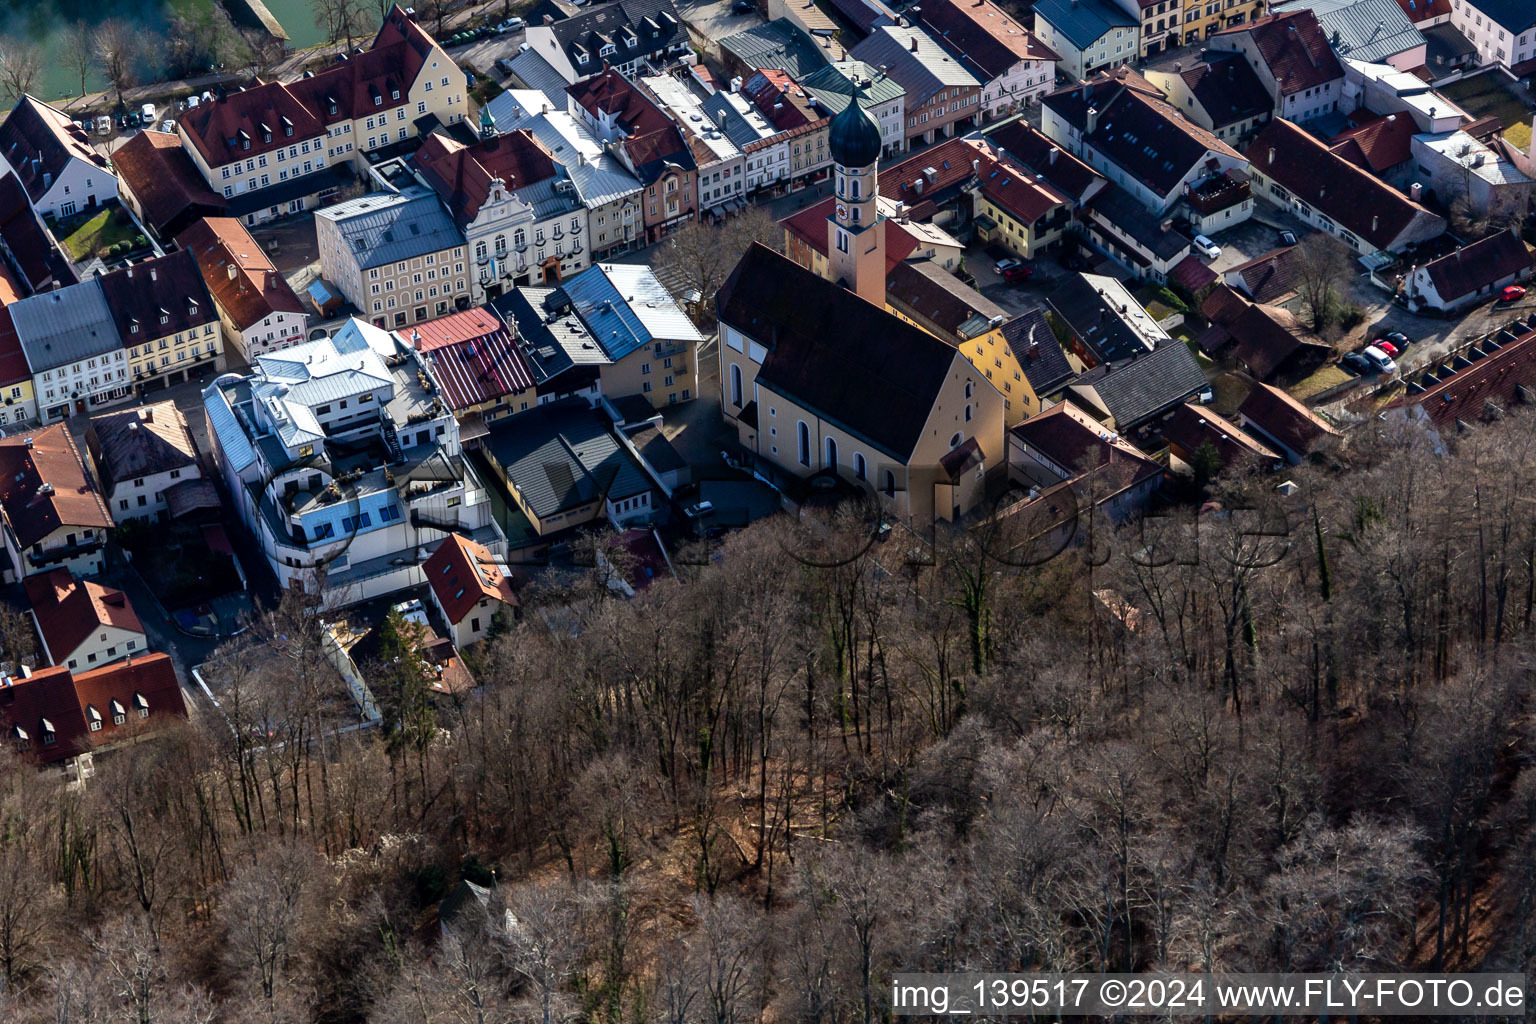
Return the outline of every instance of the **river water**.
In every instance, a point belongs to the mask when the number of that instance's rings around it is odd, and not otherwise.
[[[56,99],[78,95],[80,91],[80,79],[58,57],[66,34],[65,21],[46,18],[44,14],[48,9],[49,0],[42,0],[31,16],[19,23],[5,26],[7,32],[25,36],[42,47],[45,59],[41,87],[37,90],[45,99]],[[265,0],[266,6],[288,33],[290,47],[298,50],[323,42],[321,30],[315,25],[312,0]],[[94,71],[87,78],[86,87],[88,91],[103,89],[107,85]],[[154,5],[150,3],[135,3],[130,9],[141,13]],[[172,0],[178,7],[212,0]]]

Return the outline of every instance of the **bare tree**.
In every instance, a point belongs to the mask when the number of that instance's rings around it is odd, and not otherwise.
[[[717,224],[700,219],[691,220],[668,238],[656,253],[654,263],[659,274],[684,292],[697,294],[696,319],[706,322],[713,322],[715,294],[753,242],[783,251],[783,230],[764,207],[753,206]]]
[[[31,620],[26,614],[6,606],[0,609],[0,654],[10,664],[12,673],[18,671],[20,664],[33,664],[37,651],[36,634]]]
[[[1297,288],[1309,321],[1314,331],[1321,333],[1336,321],[1342,305],[1341,282],[1347,282],[1351,274],[1350,253],[1343,243],[1327,233],[1313,232],[1301,240],[1296,280]]]
[[[578,965],[575,931],[578,910],[574,894],[565,882],[534,882],[506,891],[507,926],[505,939],[506,963],[527,984],[529,1011],[541,1024],[555,1024],[570,1017],[575,1008],[565,987]]]
[[[116,92],[118,105],[122,106],[124,90],[135,83],[135,66],[140,53],[140,36],[130,25],[118,19],[108,19],[97,26],[91,36],[95,66]]]
[[[97,63],[91,28],[84,21],[74,21],[64,31],[58,55],[60,61],[80,82],[80,97],[85,95],[88,76]]]
[[[224,952],[230,966],[255,995],[268,1019],[279,1019],[297,994],[294,973],[296,952],[304,936],[304,922],[312,890],[318,883],[313,876],[316,863],[312,854],[298,845],[284,843],[267,849],[256,863],[239,875],[226,891],[222,912],[227,936]]]
[[[0,37],[0,89],[12,100],[19,100],[22,96],[31,92],[41,72],[42,64],[41,53],[36,46],[14,37]]]
[[[373,23],[373,15],[370,9],[370,0],[313,0],[315,25],[324,32],[328,40],[333,43],[344,40],[347,50],[351,49],[355,38],[366,33]]]

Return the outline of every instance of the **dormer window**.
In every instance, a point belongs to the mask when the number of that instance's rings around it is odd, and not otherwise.
[[[30,743],[30,738],[27,732],[23,728],[18,725],[13,727],[13,739],[16,744],[18,750],[23,752],[29,749]]]
[[[56,744],[56,731],[50,721],[43,717],[39,722],[42,741],[45,746]]]
[[[400,93],[398,88],[394,88],[391,93],[392,99],[397,100],[400,98]]]
[[[130,332],[135,334],[139,332],[139,326],[138,321],[134,320],[130,322]]]
[[[262,135],[264,143],[270,143],[272,140],[272,135],[270,129],[263,125]]]
[[[126,718],[126,710],[122,703],[114,698],[111,702],[110,708],[114,725],[119,726],[124,725]]]
[[[168,323],[168,313],[162,310],[160,317],[160,323],[163,325]]]
[[[613,44],[606,44],[600,48],[600,56],[605,57],[613,56],[616,52],[616,46]]]
[[[188,308],[188,312],[190,316],[196,316],[198,312],[198,308],[195,302],[193,303],[189,303]]]
[[[89,731],[93,732],[100,731],[103,726],[103,720],[101,715],[93,706],[87,705],[86,712]]]
[[[145,697],[140,693],[135,692],[133,699],[133,703],[139,718],[144,719],[149,717],[149,706]]]

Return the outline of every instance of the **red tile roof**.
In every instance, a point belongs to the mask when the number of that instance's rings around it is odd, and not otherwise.
[[[1363,169],[1342,158],[1304,130],[1281,118],[1270,121],[1249,146],[1246,155],[1254,171],[1266,176],[1359,237],[1382,249],[1387,249],[1418,215],[1430,212]]]
[[[177,243],[193,253],[204,280],[214,299],[242,332],[277,312],[302,313],[306,310],[285,279],[239,220],[233,218],[211,217],[197,222],[177,236]]]
[[[1180,284],[1193,293],[1198,292],[1218,279],[1216,273],[1196,254],[1191,253],[1172,268],[1168,274],[1169,278]]]
[[[157,233],[172,225],[190,208],[199,207],[211,210],[223,210],[226,201],[209,187],[184,149],[178,135],[148,130],[133,135],[113,153],[113,164],[122,182],[138,202],[144,218]]]
[[[969,71],[985,82],[998,78],[1021,61],[1059,61],[1060,57],[1013,17],[990,0],[928,0],[921,5],[918,21],[943,49],[949,52]]]
[[[14,744],[25,735],[26,756],[41,763],[61,761],[145,731],[158,729],[188,715],[171,659],[165,653],[155,653],[74,675],[65,667],[46,668],[26,678],[14,678],[0,686],[0,719],[5,725],[5,739]],[[100,729],[92,732],[89,721],[100,720]],[[44,742],[50,730],[55,742]]]
[[[418,351],[424,353],[433,378],[439,385],[450,408],[459,411],[532,387],[534,383],[526,358],[500,319],[484,308],[468,310],[419,324],[411,330],[411,342]]]
[[[482,545],[451,533],[423,565],[423,572],[440,606],[452,625],[458,625],[483,598],[514,605],[517,601],[508,578],[496,564],[489,550]]]
[[[779,221],[786,231],[814,251],[824,256],[828,253],[828,219],[833,212],[836,197],[828,197]],[[888,218],[883,220],[885,237],[885,268],[887,273],[916,250],[919,242],[904,230],[899,220]]]
[[[121,591],[88,581],[74,579],[68,570],[60,568],[48,573],[26,577],[25,588],[43,640],[53,661],[60,664],[99,628],[110,626],[143,634],[143,627],[126,595]]]
[[[740,92],[756,105],[765,118],[780,131],[788,131],[825,120],[825,116],[813,107],[805,94],[787,73],[772,68],[758,71],[744,83]]]
[[[1186,403],[1175,409],[1162,426],[1163,437],[1183,453],[1182,457],[1187,459],[1207,443],[1216,450],[1223,468],[1230,467],[1252,458],[1269,461],[1281,461],[1281,455],[1246,433],[1239,427],[1207,408]]]
[[[605,68],[604,72],[567,87],[567,93],[579,106],[595,116],[600,112],[614,116],[626,135],[640,135],[670,127],[672,122],[658,104],[653,101],[615,69]]]
[[[79,451],[67,426],[61,422],[35,432],[14,434],[0,439],[0,505],[22,548],[28,548],[62,526],[109,530],[113,525],[101,498],[86,475]]]
[[[1018,165],[1006,160],[999,160],[989,153],[982,158],[978,174],[981,192],[984,197],[1024,224],[1032,224],[1062,206],[1072,204],[1069,197],[1046,182],[1023,172]]]
[[[1523,325],[1517,337],[1476,361],[1419,392],[1405,394],[1392,402],[1390,407],[1412,409],[1418,407],[1434,426],[1444,428],[1457,424],[1475,424],[1497,415],[1494,408],[1502,410],[1536,398],[1536,329]],[[1409,383],[1422,386],[1422,381],[1431,379],[1426,375],[1409,379]]]
[[[1271,303],[1295,291],[1295,281],[1300,269],[1303,253],[1298,246],[1284,246],[1227,270],[1224,274],[1237,276],[1248,298],[1256,302]]]
[[[409,102],[409,88],[421,71],[434,42],[399,6],[392,9],[369,50],[349,56],[310,78],[288,83],[260,83],[243,91],[231,93],[187,111],[181,122],[182,128],[211,168],[249,158],[323,134],[330,124],[401,107]]]
[[[1357,166],[1378,174],[1411,159],[1411,139],[1419,130],[1411,117],[1394,115],[1378,116],[1363,111],[1349,116],[1357,122],[1354,126],[1334,136],[1330,142],[1330,150]]]
[[[74,159],[82,160],[110,174],[109,161],[92,148],[90,137],[63,112],[29,95],[23,95],[0,125],[0,153],[19,178],[34,203],[42,198]]]
[[[1223,30],[1212,35],[1216,48],[1226,48],[1231,37],[1240,34],[1249,35],[1277,84],[1282,96],[1304,91],[1344,77],[1344,72],[1329,43],[1324,30],[1311,9],[1300,9],[1258,18],[1247,24]]]
[[[1425,265],[1425,269],[1441,299],[1448,301],[1470,294],[1512,275],[1528,272],[1533,264],[1531,251],[1515,232],[1505,230],[1455,250]]]
[[[942,190],[965,180],[973,174],[972,161],[980,155],[973,143],[963,138],[954,137],[922,150],[907,158],[879,171],[879,190],[881,195],[914,205]],[[934,179],[929,181],[925,172],[931,168],[936,172]],[[923,184],[918,187],[917,180],[923,178]]]
[[[427,138],[414,156],[414,162],[426,180],[438,193],[461,227],[473,221],[489,196],[492,180],[499,178],[510,192],[554,176],[557,171],[551,152],[527,130],[520,129],[475,142],[474,146],[467,146],[444,134],[434,133]]]
[[[1279,388],[1259,382],[1239,406],[1239,416],[1250,421],[1265,433],[1294,452],[1304,453],[1324,437],[1338,436],[1339,432],[1310,409]]]

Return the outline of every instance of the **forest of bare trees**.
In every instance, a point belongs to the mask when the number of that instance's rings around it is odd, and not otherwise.
[[[1383,426],[1354,436],[1348,454],[1291,473],[1299,491],[1281,497],[1271,476],[1217,481],[1204,515],[1180,512],[1117,531],[1085,518],[1076,549],[1036,558],[1028,522],[1008,515],[972,532],[874,541],[857,515],[800,525],[776,518],[730,536],[717,552],[680,552],[685,583],[658,582],[630,602],[609,597],[600,580],[522,589],[525,615],[473,656],[482,691],[425,706],[397,655],[369,670],[389,710],[384,730],[337,733],[325,725],[319,625],[294,599],[269,613],[216,669],[227,721],[206,708],[182,731],[103,756],[83,791],[56,786],[13,757],[0,772],[0,1019],[24,1022],[557,1022],[744,1024],[761,1020],[864,1024],[882,1018],[892,970],[1257,970],[1528,969],[1536,946],[1536,772],[1531,765],[1531,660],[1536,597],[1536,423],[1516,417],[1456,437],[1451,455]],[[464,878],[489,891],[440,927],[437,906]]]

